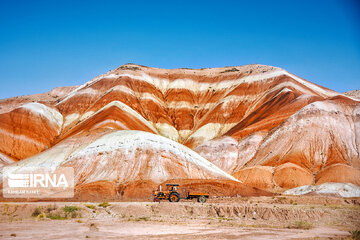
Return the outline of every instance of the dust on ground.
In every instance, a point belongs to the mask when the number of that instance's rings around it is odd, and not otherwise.
[[[228,198],[211,199],[206,203],[200,203],[189,201],[181,201],[177,203],[164,202],[159,203],[149,202],[126,202],[96,203],[62,202],[0,203],[0,239],[153,239],[192,239],[196,236],[201,239],[343,239],[350,236],[349,231],[360,230],[360,199],[347,199],[331,197],[309,196],[278,196],[270,197]]]

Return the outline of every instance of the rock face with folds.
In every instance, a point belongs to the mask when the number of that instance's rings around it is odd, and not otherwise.
[[[80,86],[59,88],[44,94],[0,100],[0,168],[4,166],[70,166],[75,168],[77,186],[85,193],[87,185],[93,190],[103,187],[113,195],[119,188],[124,189],[128,186],[153,186],[172,179],[240,180],[247,185],[268,190],[288,189],[304,185],[319,184],[327,182],[347,182],[359,185],[360,111],[360,101],[343,95],[300,78],[280,68],[261,65],[249,65],[234,67],[198,69],[163,69],[127,64],[91,80]]]

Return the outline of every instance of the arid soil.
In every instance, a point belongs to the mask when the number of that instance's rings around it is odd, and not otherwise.
[[[360,199],[347,199],[331,197],[311,196],[294,197],[290,196],[275,196],[273,197],[225,198],[210,199],[207,203],[201,204],[196,202],[182,200],[178,203],[171,203],[164,201],[159,203],[149,202],[119,202],[101,203],[62,202],[0,203],[0,239],[133,239],[191,239],[195,236],[202,239],[345,239],[350,237],[350,231],[360,230]]]

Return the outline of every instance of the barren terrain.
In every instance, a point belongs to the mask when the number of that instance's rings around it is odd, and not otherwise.
[[[317,196],[277,196],[273,197],[223,198],[211,199],[205,204],[182,200],[178,203],[160,202],[122,202],[100,203],[58,202],[4,203],[0,204],[0,239],[79,239],[83,238],[100,239],[192,239],[196,236],[204,239],[339,239],[350,238],[350,232],[360,229],[360,199],[356,198],[348,199]]]

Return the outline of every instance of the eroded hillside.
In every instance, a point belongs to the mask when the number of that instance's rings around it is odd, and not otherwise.
[[[46,94],[1,100],[0,129],[0,166],[14,165],[18,168],[29,166],[70,166],[75,168],[77,187],[95,183],[110,182],[117,192],[118,187],[141,182],[152,186],[171,179],[206,179],[239,180],[248,186],[271,190],[285,189],[328,182],[347,182],[360,185],[360,105],[359,101],[307,81],[279,68],[261,65],[252,65],[207,69],[163,69],[127,64],[76,87],[58,88]]]

